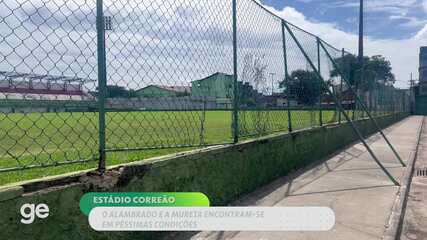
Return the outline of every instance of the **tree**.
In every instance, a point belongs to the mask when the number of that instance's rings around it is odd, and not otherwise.
[[[370,57],[364,56],[364,76],[363,81],[361,81],[360,70],[361,68],[358,59],[355,55],[348,54],[343,57],[335,59],[335,60],[341,71],[344,75],[349,81],[352,86],[355,86],[357,82],[358,89],[365,92],[375,88],[379,85],[393,85],[395,82],[395,77],[392,71],[391,63],[382,56],[381,55],[377,55]],[[336,77],[340,76],[340,71],[337,69],[333,69],[331,72],[331,77]]]
[[[288,85],[285,80],[280,83],[280,88],[289,88],[291,93],[296,96],[298,102],[304,105],[315,105],[319,100],[321,92],[321,83],[317,75],[314,71],[304,70],[301,69],[293,71],[289,77],[288,76]]]
[[[253,134],[254,132],[261,135],[267,132],[269,120],[269,111],[263,111],[263,96],[262,92],[264,92],[266,83],[266,70],[268,66],[265,62],[265,55],[261,54],[255,54],[247,53],[244,58],[243,68],[241,76],[241,80],[245,83],[248,83],[248,87],[251,86],[250,89],[242,87],[242,91],[239,95],[239,102],[249,107],[255,108],[255,111],[242,111],[240,114],[240,131],[244,134]]]
[[[265,62],[265,55],[257,55],[247,54],[244,58],[243,70],[242,74],[242,78],[244,82],[248,82],[251,85],[257,90],[261,92],[264,92],[266,85],[265,85],[267,81],[266,78],[266,70],[268,66]]]
[[[248,84],[243,86],[239,90],[239,100],[240,104],[250,107],[262,107],[262,93],[265,89],[266,77],[266,70],[268,66],[264,62],[264,55],[254,55],[249,53],[244,56],[243,62],[243,68],[242,73],[240,78],[243,84]]]
[[[124,87],[115,85],[107,85],[106,90],[106,97],[109,98],[132,98],[137,97],[137,95],[135,91],[131,89],[132,90],[128,90]],[[98,93],[95,94],[98,95]],[[98,88],[97,89],[98,91]]]
[[[385,85],[390,85],[394,84],[396,80],[394,74],[392,73],[392,69],[390,61],[386,60],[383,56],[379,55],[376,55],[371,57],[369,63],[368,61],[367,72],[371,72],[375,73],[375,78],[379,80],[383,80],[385,83]]]

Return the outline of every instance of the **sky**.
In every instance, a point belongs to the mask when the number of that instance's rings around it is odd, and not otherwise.
[[[195,80],[202,79],[216,72],[233,73],[232,0],[126,0],[122,1],[104,0],[104,15],[112,17],[112,29],[106,32],[107,83],[138,89],[150,85],[189,86]],[[26,73],[72,76],[93,79],[97,79],[96,1],[78,0],[74,1],[60,0],[0,0],[0,71],[14,71]],[[427,0],[366,0],[366,24],[365,55],[382,55],[391,61],[398,87],[407,87],[411,71],[417,78],[419,47],[427,42]],[[338,49],[345,48],[348,52],[357,53],[358,31],[358,0],[256,0],[276,15],[318,36]],[[284,78],[283,47],[280,20],[260,7],[252,0],[238,0],[237,12],[238,78],[244,82],[251,77],[245,77],[245,65],[250,65],[258,59],[267,65],[266,73],[274,75],[273,84],[268,80],[258,88],[279,88],[279,81]],[[307,67],[307,63],[296,46],[288,46],[289,67],[291,71]],[[316,41],[314,37],[305,45],[311,53],[315,54]],[[327,69],[322,67],[324,73],[328,74]]]
[[[418,62],[419,46],[427,44],[427,0],[365,0],[365,55],[382,55],[392,62],[393,71],[397,78],[396,87],[407,87],[411,72],[414,74],[414,78],[418,78]],[[319,36],[326,41],[340,48],[345,48],[355,53],[357,52],[358,18],[359,0],[259,0],[262,4],[279,16]]]

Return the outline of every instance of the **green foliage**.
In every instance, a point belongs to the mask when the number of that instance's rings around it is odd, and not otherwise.
[[[108,85],[107,88],[106,98],[133,98],[138,96],[134,90],[128,90],[124,87],[115,85]]]
[[[395,81],[395,77],[392,71],[391,63],[382,56],[378,55],[370,57],[364,56],[364,76],[362,81],[361,78],[361,67],[359,62],[357,56],[349,54],[343,57],[335,59],[335,60],[343,73],[348,79],[351,85],[356,87],[356,83],[358,88],[363,91],[367,91],[375,88],[379,85],[392,85]],[[334,77],[340,76],[340,72],[337,68],[331,71],[331,76]]]
[[[304,105],[315,105],[319,100],[321,92],[321,85],[320,81],[315,72],[306,70],[300,70],[293,71],[289,77],[289,84],[286,84],[285,80],[280,83],[280,87],[284,88],[286,86],[290,88],[291,94],[295,96],[298,102]]]

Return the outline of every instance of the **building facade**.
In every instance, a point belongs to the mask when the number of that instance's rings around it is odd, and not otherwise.
[[[203,79],[192,82],[192,96],[197,97],[213,97],[219,99],[231,99],[233,92],[233,76],[223,73],[218,72],[207,77]]]
[[[425,46],[420,48],[419,63],[419,95],[427,95],[427,46]]]
[[[155,85],[151,85],[144,88],[140,89],[136,91],[137,96],[141,98],[152,98],[171,97],[182,97],[189,96],[191,92],[191,87],[183,86],[167,86]]]
[[[204,99],[206,98],[211,99],[215,99],[218,108],[228,109],[232,107],[233,91],[233,75],[229,75],[224,73],[217,72],[217,73],[211,75],[207,77],[200,80],[194,81],[192,83],[192,90],[191,95],[193,99]]]

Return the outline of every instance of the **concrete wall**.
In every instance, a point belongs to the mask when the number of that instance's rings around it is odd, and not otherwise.
[[[64,100],[64,101],[59,100],[57,101],[39,100],[35,101],[23,100],[12,99],[6,100],[1,100],[0,96],[0,113],[10,114],[17,113],[43,113],[56,112],[87,111],[92,112],[98,108],[96,101],[68,101]]]
[[[427,96],[425,96],[417,95],[415,98],[415,114],[418,115],[427,115]]]
[[[215,98],[209,98],[207,99],[185,96],[183,97],[160,97],[133,99],[123,99],[119,98],[111,99],[107,99],[106,107],[113,110],[114,109],[118,110],[129,109],[158,110],[187,110],[192,109],[196,110],[209,109],[222,109],[220,105],[217,102]]]
[[[173,191],[195,191],[204,193],[210,198],[212,205],[224,205],[257,188],[277,178],[325,157],[356,140],[351,128],[346,124],[338,126],[329,126],[287,134],[280,134],[245,142],[235,145],[221,146],[139,162],[111,169],[103,178],[94,174],[84,173],[21,185],[13,188],[0,190],[0,222],[1,238],[9,239],[152,239],[157,237],[163,233],[138,232],[134,233],[99,233],[94,231],[89,227],[87,219],[79,210],[79,201],[84,192],[97,191]],[[36,220],[32,225],[21,225],[19,210],[23,203],[46,203],[50,208],[49,218]],[[384,117],[378,120],[381,126],[385,127],[406,117],[406,115]],[[365,120],[357,123],[365,135],[375,132],[371,122]]]

